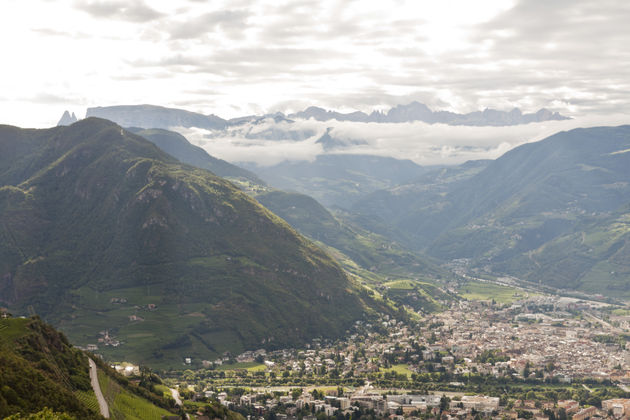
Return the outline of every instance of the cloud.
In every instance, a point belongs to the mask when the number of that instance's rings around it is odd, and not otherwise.
[[[218,10],[209,12],[197,17],[179,21],[172,21],[169,25],[168,31],[171,39],[191,39],[200,37],[210,32],[220,30],[228,34],[232,37],[238,37],[242,31],[246,24],[246,20],[249,14],[244,10]]]
[[[84,99],[79,97],[73,96],[60,95],[52,93],[40,93],[22,100],[40,104],[46,104],[59,105],[77,103],[84,103]]]
[[[138,0],[94,0],[92,1],[77,1],[75,4],[76,9],[83,11],[96,18],[111,19],[115,19],[139,23],[152,21],[163,16],[163,14],[148,6],[144,1]]]
[[[323,152],[323,147],[315,142],[319,136],[314,136],[302,141],[280,140],[274,141],[259,139],[249,139],[245,137],[227,133],[215,137],[210,131],[201,129],[178,127],[174,129],[182,134],[192,143],[204,148],[210,155],[233,162],[256,162],[262,165],[269,166],[288,160],[311,161]]]
[[[515,147],[525,143],[540,140],[559,131],[580,127],[599,125],[615,125],[627,123],[627,115],[612,115],[607,117],[593,117],[562,121],[551,121],[518,126],[500,127],[484,127],[452,126],[419,122],[389,124],[304,120],[276,123],[270,117],[262,122],[245,124],[219,131],[195,129],[175,128],[193,143],[202,147],[211,155],[236,163],[242,162],[255,163],[260,166],[269,166],[285,161],[311,161],[321,154],[356,154],[386,156],[401,159],[409,159],[421,165],[446,165],[459,164],[469,160],[494,159]],[[339,147],[326,151],[317,141],[326,131],[339,143]]]

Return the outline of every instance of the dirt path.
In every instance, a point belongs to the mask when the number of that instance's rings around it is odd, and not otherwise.
[[[98,381],[97,370],[95,362],[91,359],[89,359],[90,373],[91,384],[99,404],[100,412],[103,417],[108,418],[110,417],[109,412],[108,405],[101,391],[100,385]]]

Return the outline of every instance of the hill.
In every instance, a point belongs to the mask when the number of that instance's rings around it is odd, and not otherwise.
[[[459,189],[462,184],[482,171],[489,165],[491,161],[482,160],[480,161],[470,161],[454,167],[441,167],[428,170],[412,181],[386,189],[377,191],[361,198],[351,208],[351,216],[359,225],[368,230],[381,233],[404,244],[412,249],[421,249],[429,244],[445,227],[456,214],[448,209],[452,204],[448,196],[453,191]]]
[[[182,164],[146,140],[108,121],[90,117],[72,125],[44,130],[28,130],[5,126],[0,127],[0,237],[0,301],[17,313],[29,306],[63,329],[77,345],[102,341],[99,351],[110,357],[167,366],[180,365],[186,356],[198,363],[228,351],[239,352],[247,348],[289,346],[319,336],[336,337],[375,305],[344,273],[331,258],[230,183],[209,172]]]
[[[630,207],[625,207],[609,216],[601,218],[587,218],[576,226],[571,232],[560,235],[536,248],[495,264],[495,270],[520,277],[532,283],[544,283],[557,288],[565,288],[579,290],[589,293],[625,298],[630,297],[628,282],[630,278]]]
[[[0,370],[0,418],[19,413],[23,415],[40,412],[47,408],[55,412],[64,413],[78,419],[102,419],[96,397],[90,382],[88,359],[88,355],[70,345],[65,336],[37,317],[31,318],[10,318],[0,319],[0,362],[3,366]],[[150,418],[161,419],[163,415],[173,415],[166,408],[170,404],[159,395],[151,391],[149,387],[134,385],[99,361],[98,375],[100,380],[117,384],[118,395],[124,395],[129,405],[144,407],[144,413],[154,413],[153,416],[142,416],[146,419]],[[132,418],[129,410],[110,404],[109,408],[113,418]]]

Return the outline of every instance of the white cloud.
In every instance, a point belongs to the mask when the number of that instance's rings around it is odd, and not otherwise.
[[[321,145],[315,143],[319,136],[313,136],[303,141],[251,139],[233,132],[217,136],[208,130],[193,128],[174,127],[174,129],[182,134],[192,143],[204,148],[211,155],[232,162],[255,162],[265,166],[270,166],[286,160],[311,161],[318,155],[324,152]]]
[[[495,127],[450,126],[442,124],[428,124],[421,122],[386,124],[330,121],[298,120],[293,123],[281,122],[276,124],[268,118],[264,123],[246,124],[223,131],[212,131],[197,129],[175,128],[193,143],[202,147],[211,155],[233,162],[252,162],[262,166],[274,165],[283,161],[313,161],[318,155],[329,153],[378,155],[411,160],[421,165],[442,165],[459,164],[469,160],[494,159],[515,147],[528,142],[537,141],[563,130],[600,125],[618,125],[629,122],[627,116],[622,115],[594,116],[562,121],[552,121],[517,126]],[[316,141],[328,130],[332,137],[341,141],[343,145],[339,148],[327,151]],[[296,132],[306,133],[303,140],[292,140]],[[271,129],[276,139],[263,139]]]

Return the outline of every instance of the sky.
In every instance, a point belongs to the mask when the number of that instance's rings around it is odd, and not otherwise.
[[[0,89],[0,122],[22,126],[43,127],[54,125],[66,108],[83,118],[86,107],[145,103],[182,108],[226,118],[277,111],[291,112],[312,105],[343,111],[384,109],[417,100],[435,109],[469,112],[489,107],[506,110],[517,106],[529,113],[543,107],[574,117],[626,113],[630,100],[630,3],[624,0],[528,0],[360,1],[342,0],[250,1],[18,0],[4,0],[0,17],[3,62]]]
[[[284,159],[311,160],[325,151],[315,141],[327,130],[349,144],[333,153],[361,153],[410,158],[421,164],[455,164],[471,159],[495,158],[521,143],[538,140],[559,130],[596,125],[617,125],[629,122],[630,88],[630,2],[623,0],[449,0],[438,1],[304,0],[155,1],[121,0],[3,0],[0,16],[0,33],[3,61],[0,83],[0,123],[29,127],[53,127],[66,108],[82,119],[88,107],[130,104],[155,104],[228,118],[281,111],[289,114],[313,105],[344,112],[383,110],[417,100],[434,109],[463,113],[491,108],[508,111],[517,106],[525,113],[547,108],[573,118],[569,121],[539,123],[506,128],[464,128],[420,123],[382,124],[299,122],[297,127],[274,127],[279,131],[309,130],[315,135],[298,143],[287,141],[265,142],[242,132],[262,127],[245,127],[233,132],[205,133],[198,130],[180,130],[211,154],[234,162],[251,161],[267,166]]]

